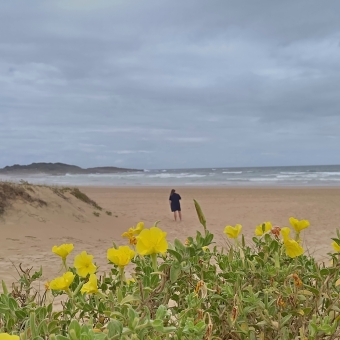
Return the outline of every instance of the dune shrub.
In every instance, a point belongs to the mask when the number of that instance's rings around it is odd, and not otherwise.
[[[97,275],[92,256],[84,252],[77,256],[73,267],[65,262],[70,259],[71,245],[63,245],[55,249],[69,249],[67,252],[56,252],[62,259],[65,270],[63,275],[47,283],[45,292],[41,295],[32,290],[32,283],[41,276],[41,271],[33,274],[23,271],[20,279],[10,292],[3,282],[3,292],[0,297],[0,333],[10,334],[13,339],[54,339],[58,340],[113,339],[193,340],[206,339],[301,339],[340,339],[339,274],[340,264],[338,256],[340,249],[339,233],[333,243],[334,253],[329,253],[330,261],[327,265],[317,263],[313,257],[303,253],[301,231],[309,226],[308,221],[289,220],[296,233],[294,239],[289,238],[289,230],[282,230],[266,222],[256,228],[252,246],[248,245],[241,233],[242,226],[227,226],[224,231],[231,241],[223,248],[214,246],[214,235],[206,228],[206,220],[200,206],[195,202],[199,220],[204,228],[193,237],[188,237],[184,243],[177,239],[171,244],[166,241],[166,233],[156,226],[146,230],[142,222],[122,235],[128,239],[128,245],[118,247],[114,244],[107,252],[108,261],[113,265],[111,271],[101,276]],[[52,304],[53,298],[60,295],[64,296],[63,311],[55,311]],[[126,269],[127,265],[133,267],[129,275]]]

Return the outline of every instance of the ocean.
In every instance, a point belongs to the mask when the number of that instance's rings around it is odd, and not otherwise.
[[[18,182],[24,180],[34,184],[60,185],[69,186],[167,186],[171,187],[182,186],[231,186],[235,187],[260,186],[264,186],[268,187],[273,186],[340,186],[340,165],[324,165],[320,166],[251,167],[235,168],[230,167],[220,168],[167,169],[150,170],[146,169],[141,172],[135,172],[107,174],[73,175],[67,174],[63,176],[32,175],[30,176],[4,176],[0,175],[0,180],[6,180]]]

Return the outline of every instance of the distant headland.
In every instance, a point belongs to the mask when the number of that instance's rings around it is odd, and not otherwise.
[[[107,174],[123,172],[129,172],[144,171],[139,169],[131,169],[114,167],[110,166],[100,167],[86,168],[82,168],[78,166],[61,163],[46,163],[40,162],[38,163],[33,163],[29,165],[20,165],[16,164],[12,166],[7,166],[1,169],[0,170],[0,174],[9,175],[19,175],[26,174],[24,175],[43,174],[54,175],[77,174]]]

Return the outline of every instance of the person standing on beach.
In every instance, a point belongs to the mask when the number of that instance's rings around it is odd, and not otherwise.
[[[174,218],[176,222],[177,220],[177,210],[178,212],[178,213],[180,221],[182,220],[181,209],[180,204],[181,196],[175,192],[175,189],[172,189],[170,194],[169,201],[171,209],[171,210],[174,214]]]

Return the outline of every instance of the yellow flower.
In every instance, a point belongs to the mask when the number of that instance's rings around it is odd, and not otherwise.
[[[128,231],[123,233],[122,236],[123,237],[131,239],[134,235],[139,235],[140,233],[144,228],[144,222],[139,222],[136,227],[137,228],[129,228],[129,230]]]
[[[236,224],[235,227],[231,226],[226,226],[224,230],[224,233],[230,238],[237,238],[240,233],[242,229],[242,225],[238,224]]]
[[[81,293],[83,294],[85,293],[89,294],[93,294],[98,293],[97,278],[95,274],[91,274],[87,283],[85,283],[81,289]]]
[[[291,228],[285,227],[283,228],[281,228],[281,234],[283,238],[284,241],[289,239],[289,235],[291,230],[289,229]]]
[[[130,238],[134,237],[134,230],[133,228],[129,228],[129,229],[128,231],[123,233],[122,236],[123,238],[127,238],[132,239]]]
[[[133,283],[135,283],[135,279],[131,278],[127,279],[126,278],[126,283],[129,285]]]
[[[291,225],[297,233],[299,233],[304,229],[310,226],[310,222],[307,220],[300,220],[300,221],[292,217],[290,217],[289,220]]]
[[[209,251],[209,247],[208,246],[204,246],[203,245],[202,250],[206,252]]]
[[[261,236],[265,233],[266,233],[272,229],[272,225],[271,222],[264,222],[264,223],[260,225],[256,227],[255,231],[255,235],[257,236]],[[264,224],[265,225],[264,230],[264,232],[262,226]]]
[[[337,242],[333,241],[332,244],[333,248],[335,252],[340,252],[340,247]]]
[[[57,278],[51,281],[49,286],[51,290],[67,290],[72,283],[74,279],[75,275],[71,272],[67,272],[63,274],[63,276]]]
[[[50,289],[50,281],[46,281],[44,285],[45,287],[45,289],[46,291]]]
[[[64,260],[65,260],[67,256],[71,253],[74,247],[74,245],[72,244],[63,244],[58,247],[59,246],[53,246],[52,251],[54,253],[58,255]]]
[[[287,256],[294,258],[303,254],[304,253],[304,249],[302,247],[298,242],[294,240],[289,238],[290,230],[290,228],[286,227],[285,227],[281,229],[281,233],[283,237],[283,241],[286,251]]]
[[[77,270],[77,274],[82,277],[86,277],[89,274],[94,274],[97,268],[93,263],[92,261],[93,259],[93,255],[88,255],[86,251],[81,252],[83,253],[77,255],[74,260],[74,266]]]
[[[143,230],[144,226],[144,222],[139,222],[136,227],[137,228],[129,228],[129,230],[128,231],[123,233],[122,236],[122,237],[130,239],[129,240],[129,244],[131,245],[135,245],[137,244],[137,240],[135,236],[135,235],[139,235],[142,230]]]
[[[126,266],[131,260],[135,255],[135,252],[128,246],[121,246],[117,249],[113,248],[108,249],[107,254],[107,256],[108,260],[120,267],[122,268]]]
[[[132,245],[136,245],[137,244],[137,240],[135,236],[132,236],[129,240],[129,244]]]
[[[20,340],[20,337],[16,335],[11,335],[7,333],[0,333],[0,340]]]
[[[139,235],[144,228],[144,222],[139,222],[134,230],[134,235]]]
[[[145,255],[161,253],[165,253],[168,248],[168,244],[166,238],[167,233],[162,231],[159,227],[153,227],[151,228],[142,230],[140,234],[136,237],[137,241],[136,249],[139,254],[144,256]]]

